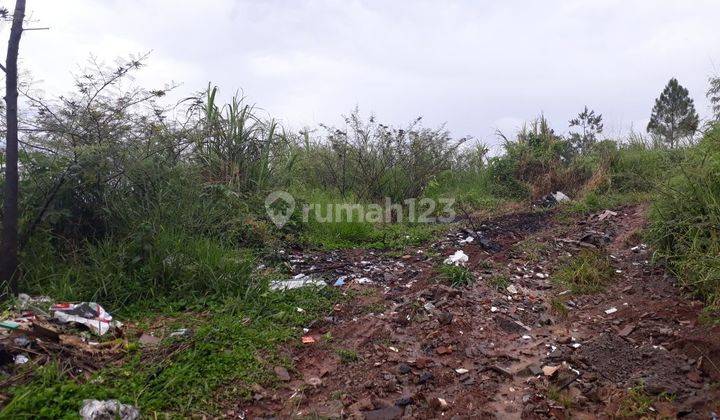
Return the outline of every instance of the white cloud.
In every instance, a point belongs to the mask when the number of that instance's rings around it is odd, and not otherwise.
[[[26,33],[21,48],[22,63],[44,86],[46,91],[59,93],[70,88],[70,74],[92,54],[111,62],[115,57],[154,51],[139,81],[153,87],[168,81],[182,82],[179,97],[204,88],[209,81],[218,84],[226,96],[240,88],[251,101],[294,127],[339,121],[339,116],[358,104],[364,112],[374,111],[384,121],[401,124],[421,114],[430,125],[445,123],[456,136],[473,135],[489,143],[498,143],[493,133],[498,128],[506,132],[543,111],[558,131],[566,131],[569,118],[587,105],[605,115],[607,133],[621,133],[648,116],[654,99],[670,77],[676,76],[690,91],[702,116],[707,113],[706,82],[720,56],[720,33],[716,29],[716,18],[720,13],[720,1],[653,0],[589,2],[581,0],[537,1],[401,1],[391,2],[348,0],[249,1],[115,0],[31,0],[28,5],[37,26],[50,26],[52,30]]]

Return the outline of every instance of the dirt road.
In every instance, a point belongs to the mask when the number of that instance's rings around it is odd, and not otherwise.
[[[314,343],[292,345],[284,350],[295,366],[274,389],[256,387],[254,403],[240,403],[228,412],[253,418],[274,417],[366,418],[371,419],[412,418],[589,418],[623,416],[713,418],[720,409],[720,329],[700,322],[702,305],[683,293],[664,269],[651,263],[652,251],[640,243],[638,232],[645,224],[647,207],[638,205],[614,209],[616,215],[569,216],[558,211],[513,213],[485,221],[478,228],[486,242],[466,241],[468,234],[460,229],[449,233],[443,240],[401,254],[354,250],[290,256],[295,273],[323,273],[331,278],[346,276],[342,287],[349,297],[324,318],[310,325],[306,334]],[[584,249],[596,249],[609,257],[615,274],[605,290],[595,294],[578,295],[553,282],[554,272]],[[444,258],[460,249],[470,257],[467,265],[477,280],[467,287],[451,288],[440,281],[437,268]]]

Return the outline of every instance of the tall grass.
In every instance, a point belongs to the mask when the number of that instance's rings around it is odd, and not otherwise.
[[[666,259],[681,281],[717,309],[720,305],[720,127],[716,127],[707,133],[697,148],[692,150],[686,161],[676,166],[674,176],[664,185],[653,204],[650,217],[651,223],[648,233],[660,256]]]

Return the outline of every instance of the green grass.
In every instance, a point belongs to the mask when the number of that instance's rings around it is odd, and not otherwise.
[[[614,276],[614,271],[607,256],[596,251],[583,250],[553,274],[552,279],[557,283],[577,294],[583,294],[596,293],[602,291]]]
[[[141,348],[129,353],[125,364],[119,367],[109,367],[94,374],[89,381],[75,381],[66,376],[57,365],[51,364],[38,369],[30,383],[8,389],[11,400],[0,412],[0,418],[42,417],[47,418],[75,417],[84,398],[105,399],[112,398],[138,406],[146,418],[165,413],[177,417],[203,413],[217,413],[225,400],[235,405],[238,398],[250,398],[250,386],[255,383],[270,385],[275,381],[271,366],[286,363],[277,351],[283,343],[297,341],[302,334],[301,328],[326,313],[337,296],[333,290],[298,289],[282,293],[266,292],[258,294],[249,299],[231,299],[224,304],[212,308],[211,316],[204,320],[196,317],[188,317],[184,326],[193,331],[192,337],[179,339],[189,347],[155,363],[143,363],[143,358],[149,355]],[[246,325],[241,321],[247,317],[252,321]],[[296,311],[297,306],[306,310],[301,313]]]
[[[497,275],[493,276],[488,279],[488,283],[494,288],[499,291],[504,291],[510,284],[510,283],[509,279],[505,276],[500,275]]]
[[[665,260],[683,284],[717,310],[720,306],[720,233],[717,228],[720,224],[720,125],[710,131],[699,145],[690,153],[686,162],[676,167],[675,175],[663,185],[652,207],[650,215],[650,225],[647,231],[648,239],[657,251],[657,256]]]
[[[338,349],[337,348],[336,353],[340,358],[340,359],[343,364],[348,364],[353,363],[359,360],[359,357],[356,351],[347,349]]]
[[[672,401],[676,398],[671,394],[664,392],[656,396],[651,395],[646,392],[644,384],[640,384],[628,389],[627,392],[620,402],[617,413],[618,417],[631,417],[636,418],[654,414],[652,408],[653,404],[658,401]]]
[[[474,282],[475,280],[474,276],[467,267],[444,264],[439,267],[440,280],[454,287],[466,286]]]
[[[549,399],[553,400],[562,405],[565,409],[569,409],[573,407],[574,403],[572,398],[567,391],[558,390],[558,388],[554,386],[550,386],[547,390],[546,394]]]
[[[552,311],[560,317],[565,318],[569,314],[569,310],[565,303],[565,300],[558,296],[553,296],[550,301],[550,307]]]
[[[530,238],[516,243],[512,246],[512,250],[523,254],[523,257],[530,261],[537,262],[542,260],[549,247],[545,242],[541,242],[534,238]]]

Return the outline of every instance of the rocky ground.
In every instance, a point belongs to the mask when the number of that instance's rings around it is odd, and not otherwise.
[[[639,233],[646,221],[646,205],[632,205],[591,216],[571,216],[557,210],[518,212],[466,225],[474,228],[454,230],[438,242],[402,253],[356,250],[308,254],[296,251],[287,257],[295,273],[321,275],[332,285],[338,278],[347,297],[332,313],[308,326],[305,337],[284,350],[295,369],[276,368],[281,386],[272,389],[255,386],[254,401],[228,408],[227,415],[252,418],[297,417],[390,419],[395,418],[471,418],[496,416],[502,418],[590,418],[623,416],[715,418],[720,411],[720,329],[702,321],[702,305],[677,288],[673,276],[651,262],[653,252],[642,244]],[[558,268],[586,248],[608,256],[615,274],[603,291],[593,294],[575,294],[553,280]],[[468,286],[453,288],[444,283],[437,266],[459,249],[469,256],[467,265],[476,280]]]

